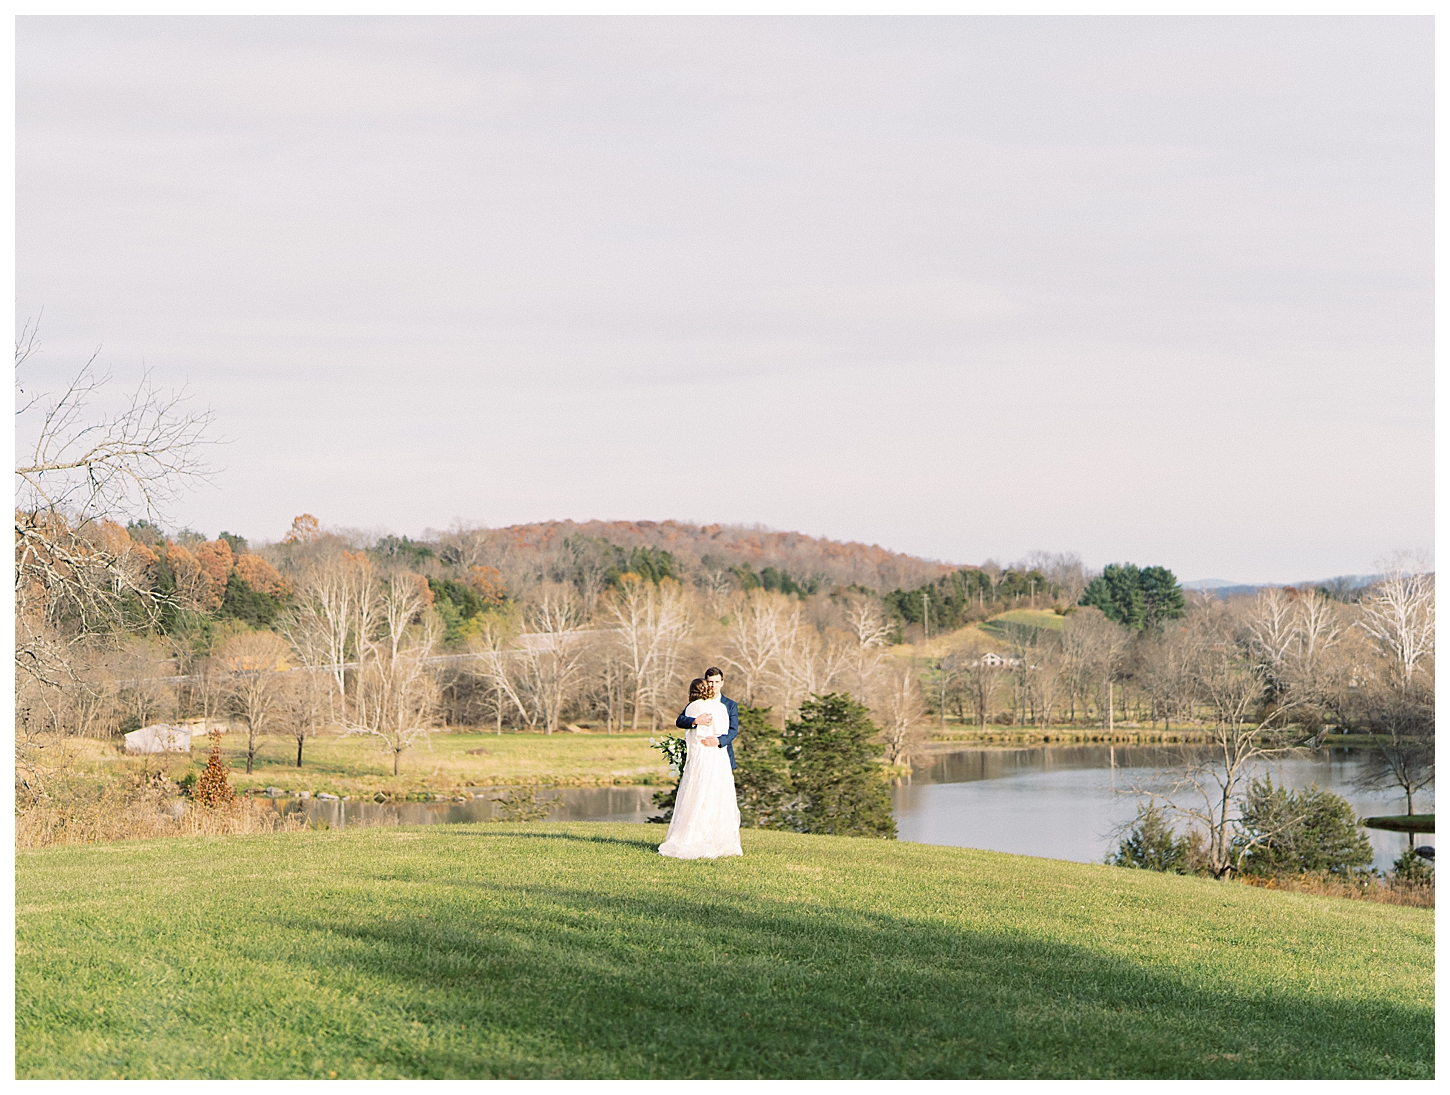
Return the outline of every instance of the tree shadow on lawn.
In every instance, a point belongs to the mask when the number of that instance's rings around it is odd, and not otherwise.
[[[546,885],[511,886],[474,881],[456,883],[461,900],[447,902],[449,919],[328,917],[316,914],[285,918],[289,931],[319,940],[321,978],[385,983],[397,1014],[431,1028],[426,1050],[356,1041],[350,1049],[374,1066],[413,1076],[735,1077],[1433,1077],[1433,1010],[1378,1000],[1314,999],[1275,987],[1231,982],[1213,969],[1158,968],[1000,929],[962,930],[876,912],[778,900],[691,900],[648,892],[619,896]],[[540,833],[542,839],[630,841]]]

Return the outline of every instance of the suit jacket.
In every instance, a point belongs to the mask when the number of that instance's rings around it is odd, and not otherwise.
[[[729,716],[728,729],[722,733],[716,726],[710,728],[718,738],[721,747],[727,749],[732,769],[736,768],[736,761],[733,749],[733,743],[739,732],[738,706],[736,701],[721,696],[721,701],[726,708]],[[682,711],[676,722],[677,728],[684,730],[693,729],[695,725],[695,718],[686,716]]]

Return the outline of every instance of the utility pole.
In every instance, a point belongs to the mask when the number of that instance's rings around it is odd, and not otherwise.
[[[924,636],[926,641],[930,640],[929,619],[929,594],[924,588],[922,592],[923,610]]]

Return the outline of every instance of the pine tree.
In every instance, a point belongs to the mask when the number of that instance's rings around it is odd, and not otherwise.
[[[896,839],[896,826],[883,770],[878,763],[877,727],[870,721],[866,707],[844,694],[814,696],[802,703],[799,721],[788,723],[782,735],[784,757],[790,765],[791,786],[796,800],[791,809],[791,827],[800,832]]]
[[[779,734],[770,725],[767,718],[769,708],[739,706],[739,732],[733,744],[737,765],[734,775],[743,827],[790,829],[794,797],[788,768]]]

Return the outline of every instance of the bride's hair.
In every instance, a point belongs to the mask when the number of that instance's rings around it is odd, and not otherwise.
[[[704,678],[696,678],[691,681],[689,689],[689,697],[691,701],[708,699],[712,698],[714,690],[710,683]]]

